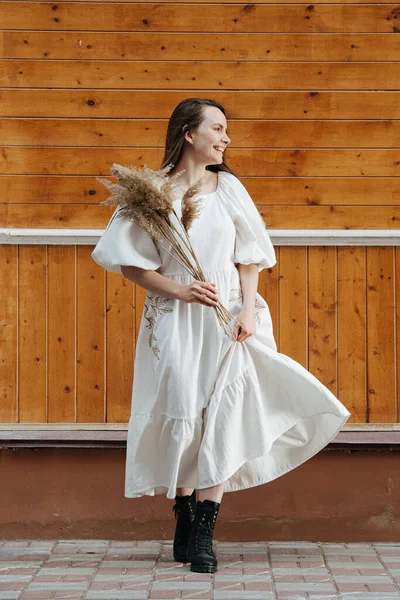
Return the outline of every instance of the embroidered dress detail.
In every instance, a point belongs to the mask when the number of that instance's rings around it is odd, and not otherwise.
[[[136,346],[131,412],[128,428],[125,480],[125,496],[131,498],[164,494],[174,500],[177,487],[203,489],[226,481],[225,492],[240,490],[267,483],[300,465],[316,454],[334,438],[350,415],[341,402],[315,377],[296,361],[277,351],[270,310],[264,298],[257,293],[254,307],[257,325],[255,334],[240,342],[230,339],[221,328],[212,307],[165,298],[149,291],[141,319]],[[218,190],[203,196],[203,206],[199,217],[194,220],[189,232],[191,243],[208,281],[215,284],[221,301],[236,318],[240,314],[243,302],[238,264],[258,264],[258,272],[276,264],[275,252],[262,218],[248,192],[238,178],[227,172],[218,171]],[[92,254],[93,259],[107,270],[122,273],[122,266],[134,266],[147,270],[153,270],[182,285],[190,285],[194,280],[178,262],[140,228],[115,212]],[[175,200],[174,207],[179,217],[181,213],[181,200]]]
[[[242,293],[241,288],[233,288],[232,290],[231,288],[229,302],[242,302]],[[266,308],[266,304],[265,306],[258,298],[258,293],[255,299],[255,308],[259,310],[256,310],[254,314],[256,320],[259,325],[261,323],[261,319],[259,311]]]
[[[150,292],[148,292],[146,301],[144,305],[144,317],[147,321],[146,327],[150,330],[149,341],[149,345],[157,359],[160,360],[160,350],[156,343],[157,339],[154,334],[154,329],[155,323],[159,315],[172,312],[173,308],[165,306],[170,299],[165,297],[160,296]]]

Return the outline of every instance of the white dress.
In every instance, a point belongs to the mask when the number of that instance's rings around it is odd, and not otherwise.
[[[225,334],[212,307],[170,299],[148,291],[142,316],[136,349],[133,389],[127,444],[125,497],[133,498],[163,494],[174,500],[177,487],[206,488],[226,481],[225,492],[240,490],[269,482],[305,462],[329,443],[343,426],[350,414],[338,399],[315,377],[296,361],[277,351],[269,308],[265,300],[257,293],[255,305],[257,332],[243,342],[236,342]],[[205,194],[201,213],[189,231],[192,243],[207,280],[216,284],[220,300],[236,317],[241,308],[241,289],[237,264],[258,264],[259,271],[276,263],[275,253],[261,216],[244,186],[233,174],[219,171],[217,191]],[[181,265],[135,224],[119,216],[117,208],[92,254],[94,261],[110,271],[121,272],[120,265],[130,265],[153,270],[185,285],[194,280]],[[180,217],[180,199],[173,204]]]

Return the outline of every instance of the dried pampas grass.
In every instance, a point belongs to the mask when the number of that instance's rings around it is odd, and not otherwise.
[[[140,227],[169,254],[176,260],[198,281],[206,281],[204,274],[192,246],[190,238],[188,233],[195,219],[200,215],[202,204],[202,198],[196,198],[201,189],[203,179],[199,180],[187,189],[181,201],[182,215],[180,219],[173,206],[176,180],[184,171],[179,172],[171,176],[166,175],[173,168],[172,163],[157,171],[145,167],[141,170],[131,167],[127,167],[114,163],[111,169],[111,175],[117,179],[118,183],[113,183],[103,178],[96,178],[109,190],[111,194],[102,204],[118,206],[121,216],[136,223]],[[232,336],[231,320],[237,321],[219,301],[214,308],[218,319],[226,334]],[[175,253],[174,255],[160,243],[164,237]],[[177,225],[171,220],[172,215],[176,219]]]

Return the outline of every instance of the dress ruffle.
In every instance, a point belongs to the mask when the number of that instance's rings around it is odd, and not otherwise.
[[[340,430],[350,414],[329,390],[297,362],[250,339],[247,343],[231,342],[221,362],[214,390],[202,413],[191,419],[173,419],[165,415],[132,415],[128,442],[127,477],[131,483],[127,487],[125,497],[136,497],[166,493],[167,497],[174,500],[177,486],[200,489],[214,486],[226,481],[225,492],[249,488],[273,480],[306,461],[329,443]],[[150,463],[157,469],[151,472],[145,467]]]

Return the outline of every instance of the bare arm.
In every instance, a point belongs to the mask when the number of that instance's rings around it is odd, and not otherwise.
[[[147,270],[132,266],[122,266],[121,269],[123,275],[130,280],[144,288],[162,296],[169,298],[176,299],[189,303],[196,302],[208,306],[215,306],[218,300],[218,296],[215,284],[204,282],[195,281],[188,285],[184,285],[160,274],[153,270]]]
[[[127,278],[145,289],[168,298],[179,299],[179,295],[182,290],[183,285],[168,278],[153,270],[147,270],[132,266],[122,266],[121,269],[123,275]]]
[[[258,281],[259,277],[258,266],[255,264],[244,265],[242,264],[238,264],[238,269],[240,278],[243,297],[243,309],[254,309],[256,296],[258,287]]]
[[[233,339],[239,342],[242,342],[255,333],[256,329],[255,320],[255,302],[258,285],[258,265],[254,264],[245,265],[241,264],[238,264],[238,268],[242,291],[242,308],[237,318],[238,322],[235,326],[233,332]]]

